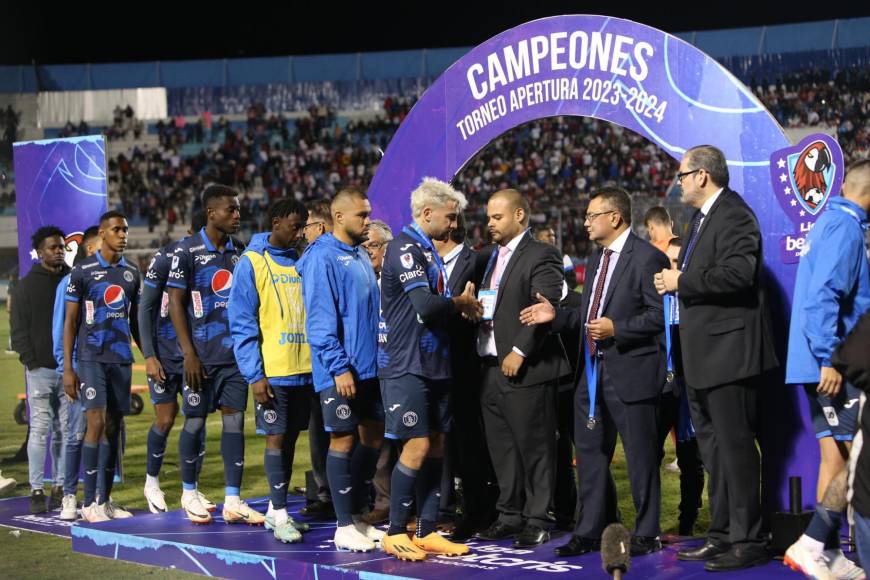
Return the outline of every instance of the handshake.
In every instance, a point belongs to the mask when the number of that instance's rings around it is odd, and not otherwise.
[[[462,294],[452,298],[455,310],[461,313],[464,318],[473,322],[478,322],[483,314],[483,307],[481,303],[475,296],[475,285],[468,281]]]

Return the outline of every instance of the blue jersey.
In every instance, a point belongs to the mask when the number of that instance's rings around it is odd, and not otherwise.
[[[436,294],[442,294],[444,286],[443,277],[431,250],[425,248],[414,238],[403,230],[387,247],[381,274],[381,302],[384,336],[378,336],[381,348],[379,378],[394,378],[410,373],[432,380],[451,378],[449,343],[445,321],[424,323],[415,310],[407,294],[418,287]]]
[[[154,311],[152,323],[153,335],[152,339],[156,357],[167,371],[173,373],[181,372],[182,353],[177,341],[176,333],[169,314],[169,300],[166,288],[172,259],[181,249],[178,242],[173,242],[157,251],[150,262],[144,280],[144,284],[156,289],[162,293],[159,309]]]
[[[131,345],[130,312],[137,305],[141,279],[139,271],[122,258],[114,265],[107,264],[99,252],[93,256],[85,259],[72,269],[66,291],[66,301],[79,303],[80,307],[76,344],[76,361],[129,364],[133,362]]]
[[[229,238],[223,252],[219,251],[208,238],[204,227],[200,232],[180,241],[171,260],[167,286],[188,291],[187,316],[193,343],[200,361],[209,365],[228,365],[235,364],[232,338],[230,333],[227,308],[232,282],[232,273],[245,247],[237,240]]]

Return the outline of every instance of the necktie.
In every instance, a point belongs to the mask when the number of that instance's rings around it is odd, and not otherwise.
[[[697,242],[700,227],[702,219],[706,216],[699,210],[695,215],[692,223],[692,227],[685,254],[684,255],[683,262],[680,269],[684,271],[686,268],[691,254]]]
[[[507,261],[507,258],[511,249],[506,246],[500,246],[498,257],[496,264],[490,283],[490,287],[497,290],[499,286]]]
[[[592,306],[589,313],[589,320],[597,319],[601,301],[604,290],[606,278],[609,266],[609,261],[613,251],[605,248],[603,260],[598,276],[593,296]],[[594,356],[597,349],[596,343],[589,335],[587,329],[586,334],[586,340],[590,357]]]

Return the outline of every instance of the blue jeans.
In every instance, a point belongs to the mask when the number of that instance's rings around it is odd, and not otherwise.
[[[858,556],[862,567],[870,563],[870,518],[866,518],[862,516],[855,510],[853,514],[855,525],[855,531]]]
[[[63,390],[62,377],[54,369],[38,368],[26,371],[26,386],[29,415],[30,432],[27,446],[29,466],[29,475],[31,490],[43,489],[47,441],[51,434],[51,457],[55,486],[62,486],[64,479],[64,460],[62,451],[66,440],[66,430],[61,427],[67,425],[68,403]]]

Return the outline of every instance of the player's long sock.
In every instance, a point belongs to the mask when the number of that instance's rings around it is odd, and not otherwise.
[[[390,518],[390,526],[387,535],[394,535],[400,533],[405,533],[407,524],[409,510],[414,501],[416,481],[420,472],[405,465],[399,460],[394,468],[391,479]]]
[[[160,431],[155,423],[153,424],[147,435],[147,449],[146,474],[152,477],[156,477],[159,475],[165,453],[168,437],[168,433]]]
[[[356,446],[352,456],[350,469],[352,475],[353,497],[352,514],[360,514],[368,507],[371,497],[372,480],[377,466],[377,462],[380,454],[380,450],[365,445],[361,443]]]
[[[416,482],[416,491],[418,506],[418,519],[416,535],[421,538],[425,537],[436,530],[437,519],[440,500],[440,487],[443,462],[441,458],[430,458],[425,459]]]
[[[188,490],[195,490],[198,476],[197,465],[200,460],[200,446],[202,438],[200,433],[204,431],[205,420],[201,417],[186,417],[179,439],[179,446],[180,468],[183,489]]]
[[[266,448],[264,455],[264,466],[269,486],[269,493],[273,509],[282,509],[286,507],[287,480],[285,477],[285,468],[281,450]]]
[[[120,446],[120,429],[117,433],[107,438],[106,443],[107,451],[105,455],[105,463],[103,468],[104,478],[99,493],[101,503],[106,503],[110,498],[113,487],[117,463],[118,461]]]
[[[337,527],[352,525],[353,497],[352,493],[353,488],[351,472],[351,461],[347,453],[329,449],[326,460],[327,477],[337,518]]]
[[[95,443],[85,442],[82,447],[82,461],[84,474],[83,478],[84,482],[84,507],[90,506],[95,501],[97,484],[97,474],[99,470],[98,464],[99,460],[99,444]]]
[[[222,415],[223,430],[221,437],[221,453],[223,457],[225,478],[225,495],[229,497],[236,497],[240,495],[240,489],[243,477],[244,453],[243,414],[239,412]]]

